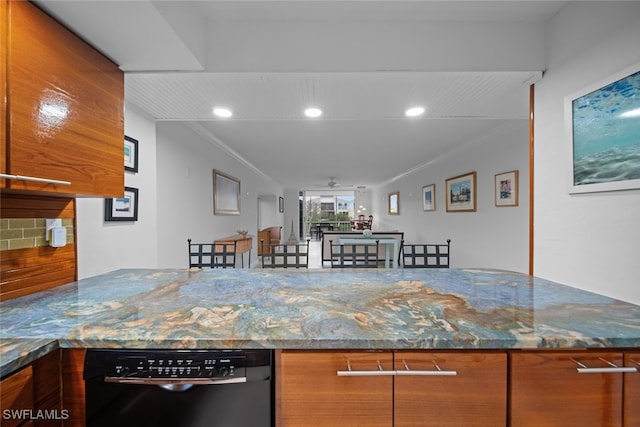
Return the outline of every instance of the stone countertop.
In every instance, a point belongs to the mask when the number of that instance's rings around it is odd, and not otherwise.
[[[504,271],[469,269],[289,270],[236,269],[192,270],[153,270],[131,269],[111,272],[38,293],[0,303],[0,368],[3,376],[39,354],[59,347],[104,348],[218,348],[359,349],[524,349],[547,348],[640,348],[640,306],[635,305],[530,276]]]

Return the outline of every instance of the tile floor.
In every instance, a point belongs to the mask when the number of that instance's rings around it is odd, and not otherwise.
[[[321,253],[321,241],[311,240],[309,246],[309,262],[308,266],[311,270],[311,268],[322,268]]]

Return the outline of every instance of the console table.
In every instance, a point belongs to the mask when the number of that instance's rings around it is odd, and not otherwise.
[[[248,252],[248,267],[251,267],[251,262],[252,236],[246,235],[235,234],[235,235],[225,237],[214,240],[214,244],[232,243],[236,242],[236,253],[240,253],[241,262],[241,266],[244,267],[244,258],[243,254]]]
[[[385,268],[389,268],[391,263],[391,268],[397,268],[398,260],[396,259],[398,252],[398,240],[394,238],[390,238],[372,237],[368,238],[362,237],[357,237],[349,238],[341,237],[337,240],[339,244],[375,244],[377,240],[378,244],[385,244]],[[390,252],[391,246],[393,246],[393,252],[391,255]]]

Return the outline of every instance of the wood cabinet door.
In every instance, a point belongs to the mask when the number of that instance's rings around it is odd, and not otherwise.
[[[355,427],[392,426],[393,376],[387,375],[379,376],[374,373],[381,368],[387,371],[393,371],[392,352],[282,351],[277,358],[276,402],[277,426],[282,427],[293,427],[336,426]],[[354,376],[338,376],[337,371],[348,371],[350,365],[353,371],[368,371],[372,375]]]
[[[394,391],[394,426],[505,426],[507,418],[507,353],[468,352],[434,353],[400,351],[395,354],[394,366],[398,373],[395,378]]]
[[[638,368],[638,372],[632,373],[625,373],[624,382],[624,413],[623,418],[625,427],[640,427],[640,352],[634,353],[625,353],[625,366]]]
[[[21,412],[27,410],[34,408],[33,383],[33,371],[31,366],[28,366],[15,373],[14,373],[0,381],[0,397],[2,413],[0,415],[0,419],[2,419],[2,425],[9,427],[21,425],[29,420],[29,414]]]
[[[623,365],[622,353],[581,351],[569,352],[515,352],[510,354],[511,369],[510,376],[511,427],[527,426],[592,427],[622,426],[622,408],[623,374],[614,372],[594,373],[579,373],[578,368],[582,366],[593,368],[607,368],[609,362],[619,366]]]
[[[123,196],[124,185],[124,74],[116,65],[28,1],[9,1],[9,18],[7,71],[8,95],[7,174],[18,175],[72,182],[71,185],[54,184],[10,179],[4,184],[12,189],[48,192],[73,195],[95,195],[107,197]]]

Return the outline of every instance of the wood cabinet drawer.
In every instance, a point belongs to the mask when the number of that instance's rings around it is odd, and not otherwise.
[[[392,404],[393,376],[338,376],[336,372],[348,370],[349,365],[353,371],[375,371],[381,368],[388,371],[393,369],[392,352],[346,352],[282,351],[276,366],[278,406],[277,410],[279,427],[348,426],[383,426],[388,427],[392,425]]]
[[[395,378],[394,389],[394,426],[505,426],[507,418],[507,353],[468,352],[434,353],[426,352],[397,352],[395,356],[395,368],[398,373]]]
[[[511,426],[559,426],[601,427],[622,425],[623,372],[602,372],[578,373],[578,367],[605,368],[610,367],[609,362],[623,367],[623,356],[621,352],[559,352],[511,353]]]

